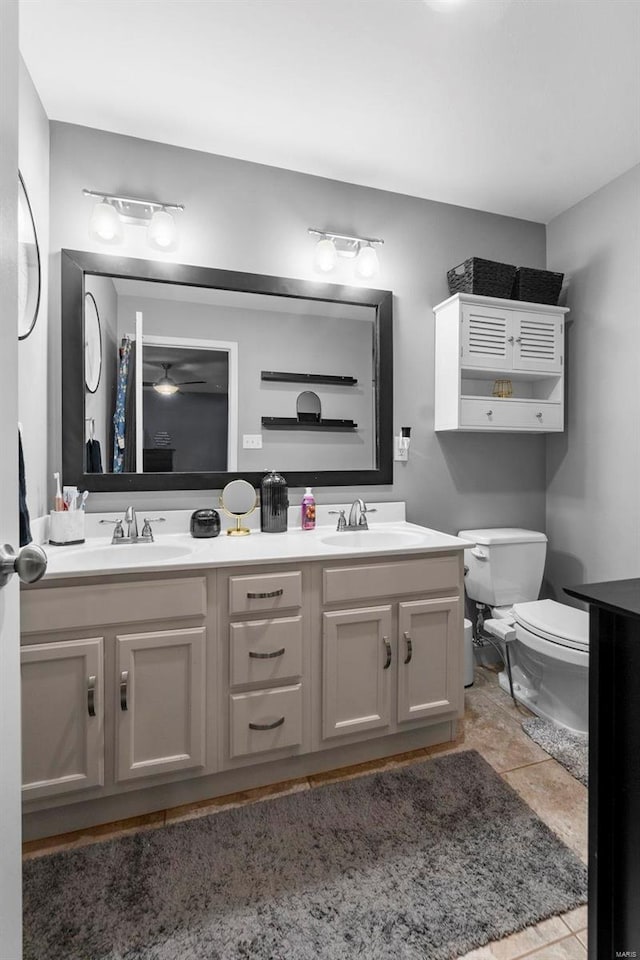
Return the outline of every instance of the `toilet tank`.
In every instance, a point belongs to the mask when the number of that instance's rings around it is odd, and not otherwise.
[[[547,538],[543,533],[517,528],[461,530],[457,536],[476,545],[464,551],[464,561],[468,571],[465,577],[465,590],[471,599],[492,606],[504,606],[516,603],[536,600],[539,595],[544,570],[547,544]]]

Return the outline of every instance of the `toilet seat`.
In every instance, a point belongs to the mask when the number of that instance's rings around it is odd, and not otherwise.
[[[552,600],[540,600],[531,602],[515,604],[512,609],[516,623],[523,627],[527,632],[553,644],[587,653],[589,649],[589,616],[586,612]]]

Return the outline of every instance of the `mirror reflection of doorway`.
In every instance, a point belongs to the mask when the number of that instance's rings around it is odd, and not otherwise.
[[[237,385],[234,374],[237,351],[234,344],[150,337],[144,335],[142,341],[142,400],[138,412],[138,435],[141,439],[142,468],[144,472],[185,472],[228,471],[236,468],[235,453],[237,446]]]

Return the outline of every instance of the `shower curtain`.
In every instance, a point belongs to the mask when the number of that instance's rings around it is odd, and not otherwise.
[[[113,416],[114,434],[113,457],[113,473],[136,472],[136,428],[135,405],[135,342],[128,337],[124,337],[119,350],[119,362],[115,411]]]

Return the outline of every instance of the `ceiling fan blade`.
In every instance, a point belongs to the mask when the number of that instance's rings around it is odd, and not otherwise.
[[[193,381],[185,381],[177,382],[175,383],[179,386],[185,385],[206,384],[207,382],[208,381],[200,380],[195,380]]]

